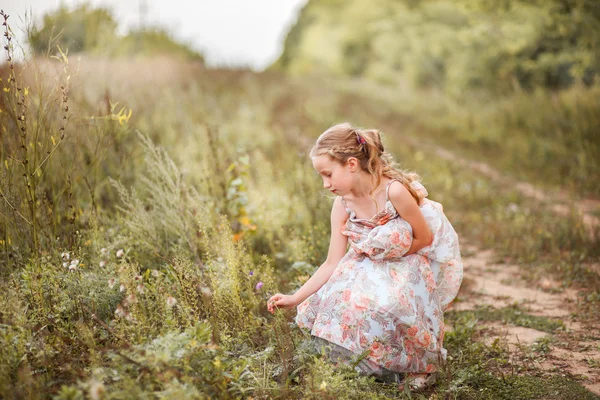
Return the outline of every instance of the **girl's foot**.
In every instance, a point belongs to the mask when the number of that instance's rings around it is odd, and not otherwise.
[[[436,379],[436,374],[416,373],[411,374],[407,374],[406,378],[399,386],[399,390],[404,390],[406,383],[411,390],[421,390],[427,388],[435,383]]]

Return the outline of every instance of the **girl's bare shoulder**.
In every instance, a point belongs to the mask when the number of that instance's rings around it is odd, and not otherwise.
[[[393,202],[397,202],[408,201],[412,199],[412,196],[408,189],[401,182],[396,180],[397,181],[392,181],[389,185],[388,192],[388,196],[389,200]]]
[[[331,214],[332,222],[337,222],[342,224],[345,223],[349,216],[346,210],[346,206],[344,200],[341,196],[337,196],[334,201],[332,208]]]

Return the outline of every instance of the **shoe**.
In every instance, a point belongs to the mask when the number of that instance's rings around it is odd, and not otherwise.
[[[422,390],[428,388],[436,382],[436,374],[408,374],[405,380],[399,384],[399,390],[404,390],[405,384],[408,384],[408,387],[412,390]]]

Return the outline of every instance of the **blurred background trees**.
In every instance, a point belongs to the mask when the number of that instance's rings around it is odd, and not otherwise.
[[[564,88],[579,83],[590,85],[600,69],[600,3],[594,0],[507,0],[490,2],[481,0],[428,0],[419,2],[412,0],[390,0],[333,2],[328,0],[313,0],[308,3],[286,40],[284,52],[274,67],[295,73],[314,71],[327,71],[348,76],[362,76],[393,85],[409,84],[419,87],[438,87],[454,94],[466,89],[488,89],[505,92],[520,88],[530,89],[535,87]]]
[[[118,34],[118,24],[110,9],[83,4],[71,9],[63,5],[53,12],[45,14],[41,23],[33,27],[28,34],[28,40],[34,52],[40,54],[52,51],[58,46],[62,49],[68,49],[71,53],[84,52],[91,54],[114,56],[133,55],[145,55],[150,56],[164,54],[202,61],[202,55],[187,44],[176,41],[168,31],[160,27],[139,27],[124,35]]]

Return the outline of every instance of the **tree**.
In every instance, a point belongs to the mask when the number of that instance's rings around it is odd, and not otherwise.
[[[57,45],[64,49],[68,48],[72,52],[92,52],[106,49],[112,43],[116,40],[117,36],[116,32],[117,24],[109,9],[103,8],[92,8],[87,4],[83,4],[72,10],[63,5],[58,10],[44,15],[42,27],[35,26],[28,35],[29,42],[35,53],[45,53]]]

